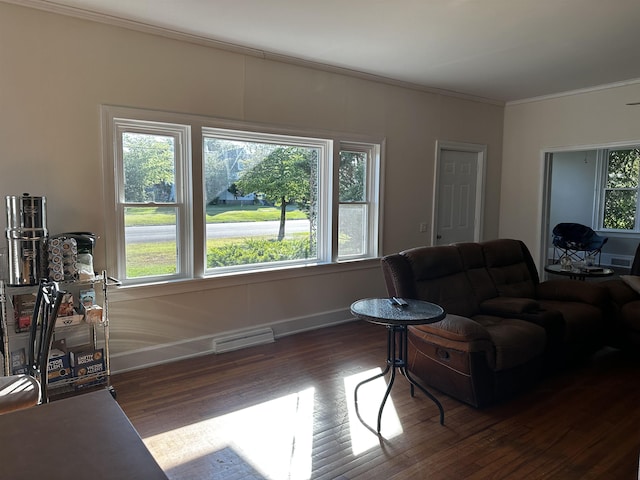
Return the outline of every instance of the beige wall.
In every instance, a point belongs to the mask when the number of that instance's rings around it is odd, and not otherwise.
[[[630,142],[640,143],[640,106],[626,106],[626,103],[640,101],[640,82],[585,93],[512,105],[505,107],[501,202],[500,207],[500,237],[520,238],[526,242],[535,258],[539,260],[542,233],[544,168],[543,151],[566,148],[579,149],[583,147]]]
[[[431,222],[432,188],[436,139],[488,144],[487,191],[484,234],[487,239],[498,236],[503,107],[419,91],[234,53],[0,2],[0,194],[15,195],[24,192],[48,196],[50,232],[92,231],[100,235],[95,263],[100,268],[114,261],[105,257],[104,243],[110,240],[103,224],[100,105],[106,104],[171,111],[297,127],[368,134],[386,138],[384,253],[428,243],[428,234],[418,232],[419,222]],[[349,265],[311,267],[274,274],[264,273],[190,282],[177,286],[116,290],[110,296],[111,342],[115,369],[126,369],[139,363],[158,362],[207,350],[215,336],[262,325],[273,326],[276,336],[349,319],[348,305],[360,297],[385,295],[377,260]]]

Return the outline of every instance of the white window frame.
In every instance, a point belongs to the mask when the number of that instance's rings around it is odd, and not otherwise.
[[[614,146],[597,150],[597,160],[598,164],[597,173],[598,177],[597,180],[596,205],[598,206],[595,217],[595,222],[594,230],[611,233],[622,234],[636,234],[640,233],[640,178],[636,198],[636,211],[634,229],[612,229],[604,227],[604,211],[606,195],[607,187],[607,182],[608,160],[610,151],[625,150],[640,148],[640,145],[626,145],[624,146]]]
[[[130,285],[172,281],[193,278],[194,265],[193,261],[192,222],[192,177],[188,162],[191,158],[190,144],[191,128],[187,125],[156,121],[143,118],[130,118],[141,116],[127,111],[127,118],[123,118],[107,110],[108,121],[105,125],[107,138],[111,140],[106,156],[107,160],[104,165],[106,185],[111,185],[111,189],[105,188],[105,204],[108,208],[106,219],[113,229],[113,238],[109,238],[107,251],[111,258],[115,260],[116,275],[125,284]],[[176,208],[176,239],[177,261],[175,274],[126,278],[125,211],[127,207],[141,207],[152,206],[158,207],[167,206]],[[156,202],[143,202],[129,203],[125,201],[124,184],[122,136],[125,133],[135,133],[173,137],[175,148],[175,202],[166,203]]]
[[[379,222],[381,205],[380,203],[381,181],[380,169],[381,163],[381,144],[356,142],[350,141],[340,141],[338,154],[333,157],[339,159],[340,151],[344,150],[365,153],[367,158],[365,185],[365,199],[361,202],[340,202],[337,194],[335,200],[336,210],[343,204],[361,204],[367,207],[366,225],[365,227],[367,237],[365,243],[365,248],[363,253],[359,255],[346,255],[340,256],[338,251],[337,244],[335,249],[336,253],[334,261],[346,261],[369,258],[377,256],[379,248]],[[339,168],[339,160],[337,160],[337,168]],[[334,225],[339,225],[336,221]]]
[[[333,229],[331,218],[327,213],[331,204],[333,183],[331,173],[333,169],[333,139],[282,134],[236,130],[221,128],[202,127],[202,149],[204,149],[204,138],[209,137],[246,142],[254,142],[310,148],[319,150],[318,180],[317,253],[314,258],[265,263],[258,266],[254,265],[240,265],[224,267],[209,268],[205,265],[204,276],[209,277],[231,272],[242,272],[300,265],[311,265],[331,262],[332,256],[331,248],[327,247],[333,234]],[[206,249],[206,238],[202,240]],[[204,171],[204,153],[202,169]],[[203,255],[206,261],[206,250]],[[204,224],[205,210],[202,220]]]
[[[105,214],[105,244],[108,268],[127,286],[146,285],[176,281],[215,278],[235,273],[242,274],[317,264],[342,264],[355,261],[377,259],[382,249],[382,196],[383,184],[381,176],[384,165],[384,139],[363,135],[356,135],[322,131],[314,132],[192,115],[103,105],[101,109],[103,130],[103,159]],[[251,141],[272,140],[280,136],[286,139],[285,143],[298,142],[300,146],[321,145],[328,157],[319,163],[319,178],[317,258],[312,261],[272,262],[247,268],[207,269],[206,263],[205,192],[203,166],[204,134],[212,131],[223,131],[232,136],[234,131],[249,135]],[[176,139],[176,183],[180,183],[181,194],[176,187],[176,201],[180,203],[180,217],[177,221],[179,266],[176,274],[125,280],[124,209],[121,146],[118,141],[123,131],[168,135],[174,135]],[[338,193],[339,153],[341,149],[366,151],[368,160],[366,184],[368,209],[366,251],[361,255],[338,258]]]

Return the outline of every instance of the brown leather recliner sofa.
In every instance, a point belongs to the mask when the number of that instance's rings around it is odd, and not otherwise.
[[[634,260],[629,274],[600,283],[603,287],[607,289],[611,298],[611,323],[612,327],[608,341],[612,345],[617,347],[636,351],[640,345],[640,243],[636,250]]]
[[[526,245],[518,240],[500,239],[486,242],[415,248],[384,257],[381,262],[389,295],[424,300],[441,305],[447,313],[446,319],[432,324],[408,327],[408,368],[419,381],[473,406],[482,407],[509,396],[533,384],[546,368],[560,368],[566,360],[592,353],[603,345],[604,311],[608,298],[608,292],[598,285],[574,280],[553,280],[540,282],[536,267]]]

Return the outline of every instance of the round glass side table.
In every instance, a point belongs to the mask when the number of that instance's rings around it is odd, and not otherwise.
[[[363,424],[367,425],[362,419],[358,411],[358,389],[364,384],[384,376],[390,371],[391,376],[378,413],[376,433],[380,434],[382,412],[395,380],[397,370],[410,382],[411,396],[414,396],[414,386],[419,389],[437,405],[440,413],[440,423],[444,426],[444,411],[442,406],[436,398],[410,376],[407,367],[407,326],[434,323],[444,318],[446,314],[443,308],[435,304],[419,300],[405,299],[406,305],[397,305],[389,298],[371,298],[357,301],[351,305],[351,313],[358,318],[371,323],[385,326],[387,330],[387,356],[386,367],[383,372],[361,382],[356,387],[354,392],[356,413]]]

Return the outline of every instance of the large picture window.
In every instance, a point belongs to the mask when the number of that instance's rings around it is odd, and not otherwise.
[[[342,135],[319,136],[263,131],[223,127],[225,122],[181,115],[164,114],[105,106],[105,191],[113,197],[113,216],[107,204],[107,222],[113,225],[114,236],[109,238],[108,263],[116,266],[116,275],[127,285],[213,276],[230,273],[357,260],[378,257],[381,143],[357,141]]]
[[[332,142],[325,139],[302,138],[205,128],[203,132],[203,160],[204,166],[206,242],[206,271],[211,274],[217,270],[238,269],[264,264],[309,263],[323,260],[318,251],[318,234],[322,235],[325,225],[318,225],[320,211],[329,182],[326,173],[331,162]]]

